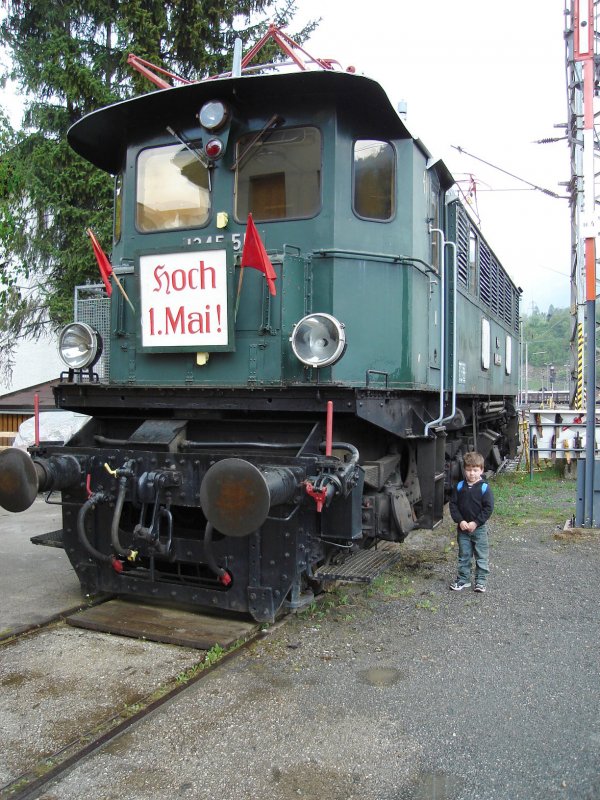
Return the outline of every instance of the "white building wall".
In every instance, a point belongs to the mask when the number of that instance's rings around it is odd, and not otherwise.
[[[41,338],[37,341],[29,340],[20,340],[17,348],[11,381],[7,382],[0,377],[0,396],[17,391],[49,381],[57,379],[66,368],[58,356],[56,336]]]

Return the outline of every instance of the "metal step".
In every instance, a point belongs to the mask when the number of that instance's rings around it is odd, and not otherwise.
[[[370,583],[383,572],[401,559],[403,554],[403,549],[401,544],[389,542],[381,543],[375,548],[360,551],[339,564],[324,565],[315,570],[314,577],[319,580],[337,580],[345,582]]]
[[[64,549],[63,534],[63,529],[59,529],[48,533],[38,535],[30,538],[30,540],[33,544],[60,548]]]
[[[513,472],[517,470],[520,464],[520,456],[512,459],[505,458],[499,467],[496,473],[497,474],[504,472]]]

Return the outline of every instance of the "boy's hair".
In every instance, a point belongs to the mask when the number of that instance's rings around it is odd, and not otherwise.
[[[476,452],[468,452],[464,455],[463,462],[465,467],[479,467],[483,469],[484,465],[484,458],[480,453]]]

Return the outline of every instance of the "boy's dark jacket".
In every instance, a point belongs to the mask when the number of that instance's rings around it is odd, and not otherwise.
[[[486,523],[493,511],[494,505],[494,499],[492,491],[488,484],[481,479],[469,488],[467,481],[461,481],[453,490],[449,506],[452,519],[458,524],[463,521],[470,522],[475,521],[478,527]]]

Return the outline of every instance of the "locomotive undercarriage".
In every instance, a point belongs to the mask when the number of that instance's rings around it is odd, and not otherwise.
[[[433,527],[441,521],[447,492],[460,473],[462,454],[473,447],[483,450],[492,469],[516,447],[516,418],[510,404],[501,400],[464,399],[452,420],[423,437],[423,411],[430,404],[428,395],[396,396],[391,392],[351,392],[335,397],[336,412],[329,441],[324,401],[318,394],[302,400],[304,411],[285,407],[284,396],[263,395],[250,414],[243,398],[229,397],[226,411],[205,398],[205,406],[164,412],[158,403],[144,412],[147,419],[122,408],[97,413],[65,447],[46,442],[32,452],[37,477],[25,479],[38,490],[62,490],[63,544],[87,594],[106,593],[252,615],[257,621],[272,621],[280,609],[296,608],[311,599],[311,590],[319,586],[313,572],[321,565],[342,561],[381,540],[400,542],[415,527]],[[99,402],[94,389],[84,395],[93,406]]]

